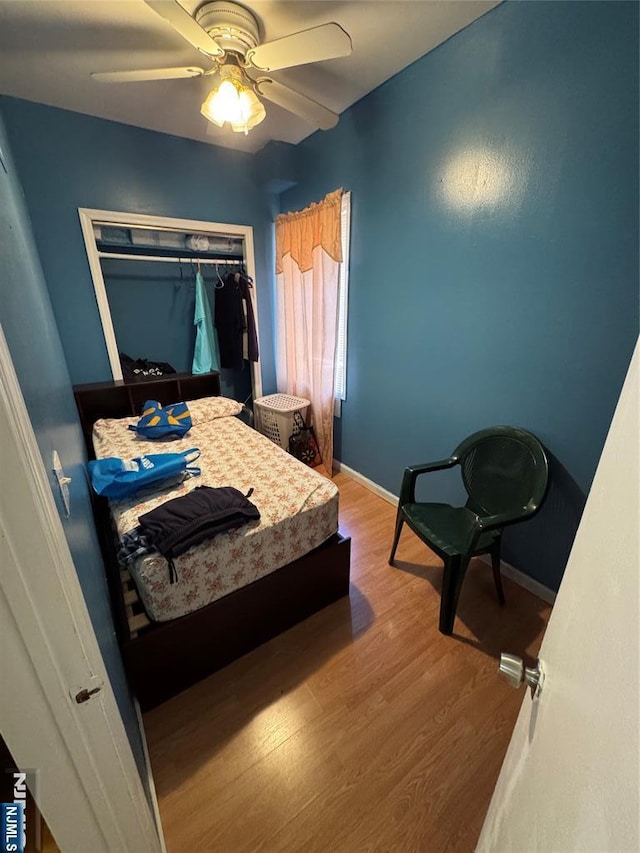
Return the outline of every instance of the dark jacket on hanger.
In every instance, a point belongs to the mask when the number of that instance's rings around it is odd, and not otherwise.
[[[221,368],[243,368],[243,334],[247,333],[247,342],[248,360],[256,362],[259,357],[256,328],[249,288],[252,286],[248,277],[241,273],[230,273],[225,277],[224,286],[215,290],[215,322],[218,338]]]

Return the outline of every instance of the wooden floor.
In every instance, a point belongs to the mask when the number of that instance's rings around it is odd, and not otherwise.
[[[343,475],[336,475],[341,501],[341,531],[352,536],[352,594],[145,716],[145,724],[168,851],[326,853],[473,851],[523,695],[498,678],[496,659],[502,649],[518,653],[528,660],[535,658],[551,608],[505,578],[506,607],[497,605],[490,568],[477,560],[470,568],[461,595],[454,637],[445,637],[437,631],[441,573],[439,561],[405,526],[394,569],[387,565],[395,514],[394,507]]]

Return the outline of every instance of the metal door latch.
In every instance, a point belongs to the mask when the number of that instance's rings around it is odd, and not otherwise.
[[[81,704],[86,702],[94,695],[101,691],[101,686],[98,686],[90,690],[85,688],[81,690],[75,695],[75,699],[76,703]]]
[[[502,653],[500,659],[499,672],[512,687],[518,688],[525,682],[530,686],[532,698],[535,698],[539,696],[543,686],[545,675],[540,661],[536,660],[536,668],[531,668],[525,667],[522,658],[516,655],[509,653]]]
[[[53,450],[53,472],[58,485],[64,508],[66,518],[70,518],[70,502],[69,485],[71,482],[71,478],[65,475],[58,452]]]

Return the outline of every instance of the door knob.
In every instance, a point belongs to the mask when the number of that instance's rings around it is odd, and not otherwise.
[[[530,686],[532,697],[537,697],[541,692],[544,680],[544,672],[540,661],[537,659],[535,668],[531,668],[525,667],[522,658],[516,655],[508,653],[502,653],[500,659],[499,672],[512,687],[518,688],[525,682]]]

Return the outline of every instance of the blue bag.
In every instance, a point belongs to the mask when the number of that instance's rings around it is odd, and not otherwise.
[[[141,417],[136,425],[130,425],[129,429],[148,439],[155,439],[178,438],[186,434],[192,425],[191,417],[187,405],[183,402],[172,404],[164,408],[158,401],[150,400],[145,402]]]
[[[195,475],[200,475],[200,468],[190,464],[199,458],[200,450],[195,448],[179,453],[151,454],[128,460],[113,457],[90,461],[88,468],[93,489],[99,495],[114,499],[126,498],[153,484],[161,486],[163,482],[185,472]]]

